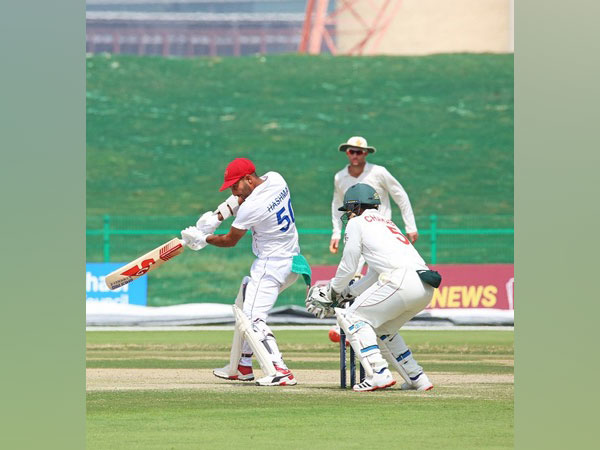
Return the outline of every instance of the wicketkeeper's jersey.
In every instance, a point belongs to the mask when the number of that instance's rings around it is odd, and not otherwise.
[[[410,242],[392,221],[386,218],[378,211],[374,209],[368,209],[361,215],[350,220],[346,228],[344,249],[342,259],[337,269],[335,277],[332,281],[332,288],[339,293],[346,287],[355,274],[361,254],[369,267],[369,274],[374,275],[384,273],[391,273],[399,269],[427,269],[425,262]]]

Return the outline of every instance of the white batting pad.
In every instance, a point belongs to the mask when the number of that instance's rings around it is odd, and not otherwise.
[[[232,306],[236,321],[236,325],[248,344],[252,349],[265,375],[273,376],[277,373],[271,359],[271,356],[267,351],[265,347],[259,339],[253,329],[252,325],[247,317],[240,308],[235,305]]]
[[[230,356],[230,362],[228,367],[229,375],[233,376],[237,374],[237,370],[241,355],[243,338],[237,326],[235,326]],[[243,305],[245,290],[250,278],[246,276],[242,281],[237,295],[235,301],[235,306],[241,309]]]

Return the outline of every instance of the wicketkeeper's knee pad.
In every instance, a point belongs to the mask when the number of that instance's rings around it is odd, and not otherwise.
[[[407,346],[403,338],[398,332],[392,335],[381,335],[379,338],[379,342],[385,347],[387,351],[382,351],[388,361],[409,384],[415,381],[424,371],[414,358],[411,351]]]
[[[368,376],[372,376],[374,371],[378,371],[389,366],[383,358],[377,340],[377,336],[371,325],[363,320],[352,315],[346,315],[343,309],[335,308],[337,318],[339,324],[345,331],[352,347],[360,359],[363,366]]]

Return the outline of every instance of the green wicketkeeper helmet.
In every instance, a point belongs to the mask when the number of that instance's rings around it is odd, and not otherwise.
[[[354,185],[347,190],[344,196],[344,203],[342,207],[338,208],[339,211],[344,211],[357,213],[362,206],[375,206],[381,204],[379,194],[369,184],[359,183]]]

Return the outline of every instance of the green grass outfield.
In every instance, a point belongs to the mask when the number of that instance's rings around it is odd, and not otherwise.
[[[87,449],[100,449],[294,448],[329,449],[342,448],[513,448],[513,331],[405,331],[403,336],[435,384],[434,390],[426,393],[400,391],[399,384],[388,390],[369,393],[355,393],[338,389],[339,373],[338,346],[328,340],[326,330],[280,330],[275,332],[287,362],[299,381],[298,386],[270,388],[256,386],[250,383],[230,382],[213,377],[210,369],[227,363],[232,331],[87,332]]]

